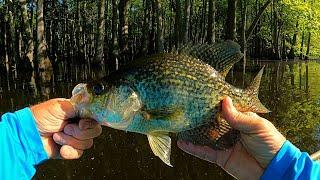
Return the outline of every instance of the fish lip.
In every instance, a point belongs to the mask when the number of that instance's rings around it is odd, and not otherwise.
[[[72,91],[72,96],[70,99],[70,101],[74,108],[78,117],[85,118],[90,118],[92,114],[91,113],[88,109],[87,107],[90,102],[91,97],[92,98],[87,89],[87,84],[83,83],[79,83],[81,84],[76,85]]]
[[[79,83],[81,84],[76,85],[72,91],[72,96],[75,96],[76,94],[83,93],[87,88],[86,89],[87,84],[83,83]]]
[[[83,83],[79,83],[81,84],[76,85],[72,91],[72,95],[71,100],[72,103],[80,105],[81,104],[86,104],[90,102],[90,94],[88,92],[87,88],[87,84]]]

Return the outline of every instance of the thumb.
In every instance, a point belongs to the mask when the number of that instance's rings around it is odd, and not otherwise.
[[[260,119],[259,118],[261,117],[257,116],[251,116],[238,111],[234,106],[230,97],[228,97],[224,99],[222,103],[222,115],[229,124],[234,128],[244,133],[248,133],[254,130],[259,123]]]

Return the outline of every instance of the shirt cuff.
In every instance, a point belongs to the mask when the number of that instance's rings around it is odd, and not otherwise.
[[[34,161],[34,165],[37,165],[46,160],[49,158],[45,150],[38,130],[36,124],[34,117],[30,108],[28,107],[21,110],[16,111],[15,113],[18,118],[17,122],[20,127],[22,131],[21,135],[20,133],[19,135],[23,142],[26,142],[26,147],[28,147],[33,157]]]
[[[260,179],[262,180],[267,179],[279,177],[279,178],[283,177],[286,172],[289,167],[290,169],[291,162],[294,161],[295,158],[301,156],[301,151],[291,143],[287,140],[282,146],[280,150],[272,160],[265,170],[263,174]]]

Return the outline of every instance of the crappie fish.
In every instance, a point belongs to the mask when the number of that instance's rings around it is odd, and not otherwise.
[[[147,135],[148,140],[153,153],[165,163],[170,166],[171,140],[168,133],[177,133],[179,139],[188,140],[196,144],[208,145],[214,148],[223,149],[234,144],[238,136],[237,131],[233,130],[229,125],[219,114],[220,101],[227,96],[231,97],[238,110],[243,111],[251,111],[259,113],[269,112],[261,103],[258,98],[258,91],[263,68],[247,89],[238,89],[226,82],[224,76],[230,67],[242,57],[239,45],[231,41],[213,45],[204,45],[184,47],[177,52],[157,54],[149,57],[136,60],[126,67],[107,76],[98,83],[79,84],[73,89],[71,101],[76,108],[80,117],[85,118],[93,118],[103,125],[113,128]],[[220,72],[216,71],[212,66],[216,67]],[[205,64],[201,59],[212,65]]]

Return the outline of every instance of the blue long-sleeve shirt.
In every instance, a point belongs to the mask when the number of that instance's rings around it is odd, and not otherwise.
[[[0,179],[4,180],[11,179],[9,180],[31,179],[34,175],[36,171],[35,166],[48,158],[46,151],[45,151],[30,108],[24,108],[24,109],[17,111],[14,113],[7,113],[1,116],[0,125]]]
[[[261,177],[261,180],[278,180],[288,179],[293,180],[291,179],[312,180],[320,180],[320,162],[313,161],[307,153],[301,151],[288,141],[286,141],[283,145],[280,150],[270,163],[266,169]]]

